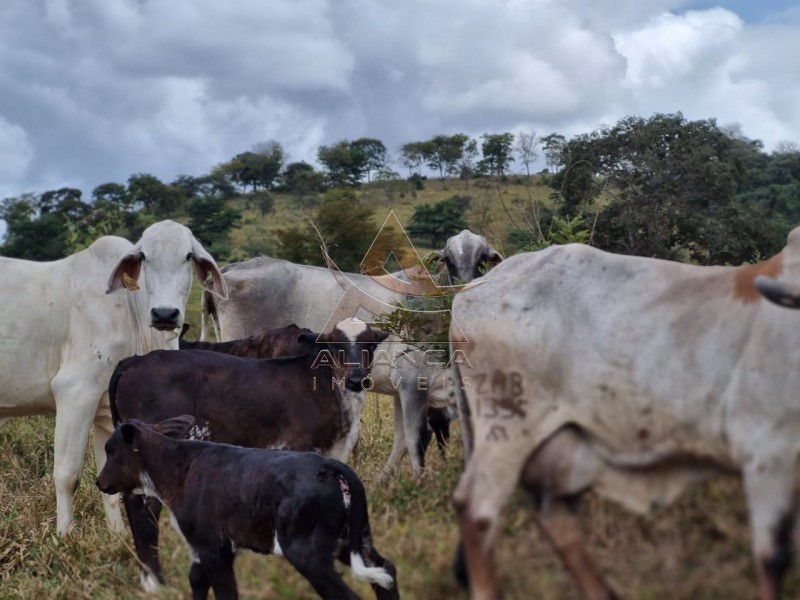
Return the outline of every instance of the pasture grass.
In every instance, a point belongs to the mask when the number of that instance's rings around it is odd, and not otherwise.
[[[149,598],[138,586],[138,571],[129,534],[117,536],[107,531],[100,496],[94,485],[95,472],[93,456],[89,455],[75,500],[76,524],[67,539],[55,535],[55,504],[52,474],[53,419],[45,416],[13,420],[0,433],[0,599]],[[616,589],[626,598],[646,600],[756,598],[755,571],[751,557],[746,512],[739,483],[734,479],[719,479],[692,489],[675,505],[648,517],[634,516],[590,495],[581,509],[592,553]],[[452,444],[444,457],[431,448],[427,476],[417,482],[405,463],[396,478],[383,484],[378,478],[391,446],[392,418],[391,403],[386,398],[370,395],[362,416],[363,425],[356,468],[367,487],[376,548],[397,565],[402,596],[411,599],[466,598],[451,576],[450,565],[458,533],[450,498],[462,468],[460,444]],[[577,598],[577,592],[555,556],[537,532],[525,496],[517,494],[504,512],[498,559],[507,598]],[[237,558],[236,569],[241,594],[244,599],[283,600],[315,597],[309,585],[282,559],[246,553]],[[162,559],[168,584],[156,597],[171,600],[189,598],[187,551],[162,514]],[[787,579],[787,597],[797,597],[800,587],[796,566]],[[346,574],[346,578],[363,598],[372,597],[370,588]]]

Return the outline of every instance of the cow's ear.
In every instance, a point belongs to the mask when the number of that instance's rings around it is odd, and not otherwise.
[[[485,260],[488,271],[493,268],[505,259],[501,253],[490,247]]]
[[[325,339],[325,335],[317,332],[303,332],[298,335],[297,342],[305,346],[312,347],[318,342],[323,343],[328,340]]]
[[[137,246],[130,252],[122,257],[109,278],[106,294],[110,294],[124,287],[130,291],[134,291],[139,289],[138,280],[140,274],[143,255],[140,248]]]
[[[195,424],[195,418],[190,415],[183,415],[165,420],[153,426],[153,430],[168,437],[176,439],[184,439]]]
[[[137,426],[131,423],[123,423],[119,428],[122,438],[126,445],[132,446],[134,448],[138,446],[138,440],[140,432]]]
[[[216,295],[224,300],[228,299],[228,292],[227,285],[213,258],[196,239],[192,238],[192,259],[197,279],[204,289]]]

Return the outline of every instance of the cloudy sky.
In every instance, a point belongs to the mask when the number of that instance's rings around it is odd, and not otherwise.
[[[681,111],[690,119],[715,117],[720,125],[738,124],[746,137],[763,140],[767,149],[784,140],[800,142],[800,6],[785,0],[218,0],[4,0],[0,4],[0,198],[66,186],[81,187],[86,198],[97,184],[112,181],[124,183],[132,173],[152,173],[167,182],[182,174],[200,175],[238,153],[267,140],[279,140],[292,159],[314,162],[317,146],[360,137],[378,137],[395,156],[403,143],[426,139],[438,134],[520,131],[574,135],[631,114]]]

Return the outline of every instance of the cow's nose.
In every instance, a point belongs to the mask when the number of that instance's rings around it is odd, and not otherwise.
[[[171,329],[177,326],[178,319],[180,315],[180,310],[176,308],[172,308],[168,307],[164,308],[161,307],[151,308],[151,324],[157,328],[167,328]]]
[[[359,371],[349,375],[347,379],[347,388],[352,391],[362,391],[370,387],[370,381],[363,381],[368,377],[368,373]]]

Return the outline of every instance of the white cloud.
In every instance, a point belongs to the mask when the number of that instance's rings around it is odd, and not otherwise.
[[[677,79],[697,73],[698,69],[705,69],[710,62],[724,58],[725,50],[731,51],[733,41],[742,30],[743,22],[735,14],[720,8],[699,12],[690,11],[683,15],[663,14],[635,30],[618,34],[614,37],[616,49],[628,62],[623,84],[634,90],[643,87],[664,88]]]
[[[524,130],[572,135],[631,114],[683,111],[688,118],[716,117],[720,123],[740,123],[744,134],[772,144],[781,139],[800,140],[800,80],[800,21],[749,23],[725,8],[681,12],[688,0],[502,0],[273,0],[198,0],[178,3],[165,0],[6,0],[0,28],[0,149],[14,147],[17,159],[0,167],[3,194],[40,191],[67,184],[81,187],[87,195],[99,183],[125,180],[133,173],[150,172],[168,181],[180,174],[199,175],[257,143],[276,138],[294,159],[314,160],[317,146],[362,136],[379,137],[394,154],[401,144],[443,133],[481,133]]]

